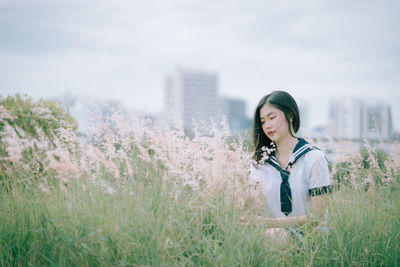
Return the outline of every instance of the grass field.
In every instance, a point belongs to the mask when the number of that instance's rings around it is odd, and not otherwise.
[[[303,237],[290,236],[284,240],[270,239],[264,234],[268,226],[259,221],[239,222],[242,216],[253,217],[266,214],[260,195],[253,188],[248,176],[250,153],[246,140],[231,139],[219,129],[208,135],[196,133],[189,139],[180,128],[161,129],[145,121],[125,123],[115,116],[83,141],[72,126],[73,121],[54,105],[18,98],[2,100],[0,107],[0,266],[400,266],[400,151],[396,143],[392,152],[376,152],[370,147],[362,153],[356,151],[344,161],[331,166],[331,176],[336,188],[329,197],[327,228],[315,228],[309,224],[302,226]]]
[[[243,211],[231,204],[218,199],[207,201],[201,200],[188,191],[182,194],[177,198],[171,194],[171,185],[161,181],[149,184],[142,182],[135,184],[131,193],[119,192],[112,195],[106,195],[96,187],[88,186],[84,192],[78,182],[69,185],[68,193],[55,189],[48,195],[36,189],[16,189],[10,192],[3,188],[0,195],[0,262],[2,266],[40,266],[44,265],[57,266],[81,265],[86,266],[270,266],[278,265],[321,266],[394,266],[400,265],[400,199],[399,188],[377,187],[373,195],[367,192],[344,189],[330,196],[328,231],[316,230],[307,225],[303,228],[305,240],[290,238],[283,244],[269,239],[263,234],[266,229],[262,223],[258,223],[254,226],[238,223]]]

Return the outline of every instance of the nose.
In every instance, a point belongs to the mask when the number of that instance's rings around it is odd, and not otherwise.
[[[264,128],[266,129],[270,129],[271,127],[271,125],[267,120],[264,124]]]

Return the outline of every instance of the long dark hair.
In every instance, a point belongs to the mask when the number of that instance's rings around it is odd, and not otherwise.
[[[272,149],[274,145],[273,143],[262,130],[262,125],[260,119],[260,111],[262,107],[266,104],[270,104],[284,113],[289,129],[290,134],[294,137],[293,133],[297,133],[300,126],[300,121],[299,110],[296,102],[292,96],[288,93],[284,91],[273,91],[273,92],[263,97],[259,102],[255,111],[253,123],[253,147],[254,151],[253,158],[257,163],[261,161],[263,152],[262,148],[265,147],[269,149]]]

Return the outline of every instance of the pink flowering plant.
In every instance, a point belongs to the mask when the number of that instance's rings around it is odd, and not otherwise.
[[[80,179],[82,184],[89,183],[103,187],[105,192],[114,193],[118,190],[128,191],[135,181],[146,181],[153,184],[155,178],[171,182],[175,185],[173,193],[177,198],[182,190],[191,190],[203,198],[211,198],[215,195],[224,196],[235,201],[238,206],[244,207],[253,196],[249,191],[251,181],[248,177],[250,157],[250,153],[246,147],[245,140],[240,138],[233,142],[228,142],[229,132],[225,124],[223,130],[219,130],[217,125],[213,125],[206,131],[195,128],[193,138],[186,137],[183,126],[161,127],[153,121],[142,116],[124,118],[120,112],[115,112],[106,117],[94,113],[83,138],[77,135],[75,121],[53,103],[42,101],[35,102],[30,98],[17,97],[4,99],[0,105],[1,109],[2,137],[1,141],[3,165],[2,170],[5,174],[15,172],[17,177],[33,174],[33,179],[29,179],[29,184],[38,184],[45,192],[49,192],[49,186],[55,183],[66,192],[68,183],[72,180]]]
[[[29,184],[47,181],[49,178],[57,175],[59,171],[70,174],[77,174],[77,170],[73,165],[73,160],[71,142],[69,144],[69,149],[66,141],[59,138],[58,134],[61,128],[73,130],[77,127],[76,121],[55,103],[42,100],[36,101],[26,96],[21,96],[17,95],[16,97],[8,97],[0,101],[0,131],[1,135],[0,144],[0,153],[2,165],[1,172],[2,176],[24,181]],[[21,178],[28,176],[32,177],[28,179]],[[59,176],[65,180],[67,178]]]
[[[179,122],[172,126],[161,126],[150,118],[138,115],[129,117],[118,111],[111,112],[107,117],[97,112],[91,113],[91,119],[83,134],[78,135],[76,121],[55,103],[42,100],[35,101],[31,98],[18,96],[2,99],[0,103],[0,154],[2,161],[2,175],[31,183],[38,183],[44,189],[55,183],[65,190],[69,181],[78,179],[83,183],[97,184],[107,192],[128,191],[135,181],[144,181],[153,182],[155,178],[171,181],[175,184],[174,193],[177,197],[182,189],[187,188],[204,198],[220,195],[234,199],[237,205],[243,207],[250,201],[256,201],[260,206],[262,202],[261,194],[249,191],[253,183],[249,176],[249,166],[251,162],[251,150],[246,139],[239,137],[232,141],[226,122],[219,125],[214,123],[207,125],[194,122],[193,135],[189,137]],[[337,141],[333,140],[321,149],[333,151],[333,155],[339,155],[335,164],[331,164],[332,177],[336,183],[345,183],[354,187],[364,187],[377,182],[391,182],[398,178],[399,169],[398,158],[400,153],[398,144],[393,144],[394,149],[384,158],[376,158],[379,153],[366,142],[364,154],[357,152],[356,148],[345,151],[337,147]],[[272,143],[271,148],[263,148],[262,165],[276,148]],[[319,140],[309,140],[318,146]],[[350,144],[345,144],[341,147],[349,148]],[[29,175],[31,179],[21,179]]]

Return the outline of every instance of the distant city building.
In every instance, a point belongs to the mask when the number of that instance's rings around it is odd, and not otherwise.
[[[77,121],[78,125],[78,131],[85,132],[90,124],[97,123],[102,122],[100,121],[110,120],[113,114],[119,113],[123,115],[124,120],[128,121],[129,117],[129,113],[125,106],[119,100],[111,99],[106,100],[98,98],[80,97],[67,94],[60,98],[56,99],[65,110]]]
[[[217,73],[207,71],[182,68],[179,68],[167,75],[165,83],[165,109],[170,118],[176,118],[182,121],[184,126],[191,129],[193,119],[198,122],[208,121],[212,118],[216,118],[217,114],[217,104],[218,77]]]
[[[334,137],[352,139],[368,138],[371,139],[382,138],[387,139],[391,137],[392,127],[392,119],[390,106],[381,102],[373,104],[367,103],[357,98],[343,98],[341,99],[331,100],[329,106],[329,132]]]
[[[363,105],[361,100],[357,99],[344,98],[339,100],[340,99],[331,100],[329,106],[329,132],[335,137],[342,138],[355,139],[362,138],[362,126],[361,124],[363,120],[362,115]]]
[[[229,97],[220,97],[218,103],[219,101],[219,112],[225,116],[228,123],[231,131],[235,132],[246,129],[250,129],[252,123],[250,119],[246,117],[246,102],[241,99],[237,99]]]
[[[364,113],[363,120],[361,126],[362,128],[363,138],[371,138],[369,139],[378,138],[383,138],[387,139],[391,137],[392,133],[392,117],[391,110],[390,106],[381,102],[376,104],[365,105],[363,112]]]

